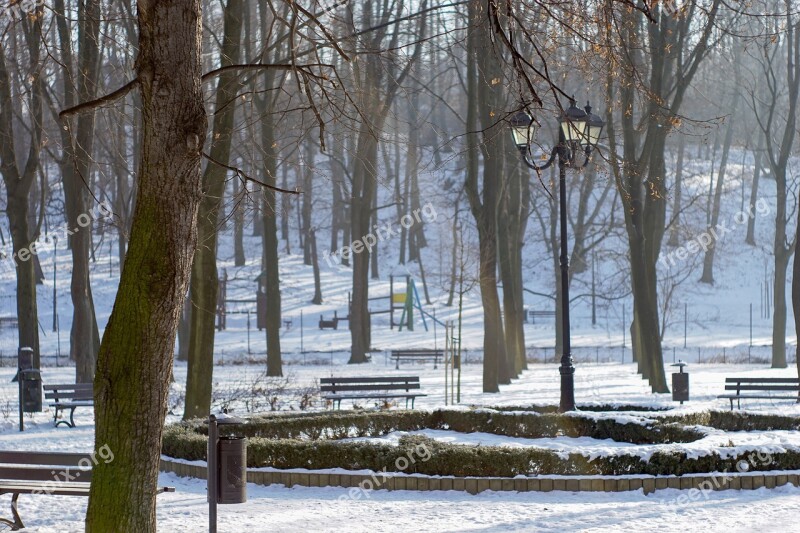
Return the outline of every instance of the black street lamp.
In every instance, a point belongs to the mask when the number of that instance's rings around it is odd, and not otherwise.
[[[571,354],[570,335],[569,294],[569,263],[567,237],[566,168],[580,169],[586,166],[594,149],[596,148],[604,123],[600,118],[592,113],[592,108],[588,103],[583,110],[576,107],[574,99],[570,99],[570,106],[559,119],[560,125],[557,144],[553,149],[549,160],[542,166],[537,165],[529,159],[530,146],[534,131],[534,123],[531,117],[525,112],[516,113],[510,120],[514,140],[526,165],[538,173],[550,167],[558,157],[559,165],[560,254],[562,314],[562,339],[563,351],[559,370],[561,378],[561,394],[559,410],[563,412],[575,410],[574,387],[574,374],[575,370]],[[584,161],[578,165],[578,157],[581,152],[585,157]]]

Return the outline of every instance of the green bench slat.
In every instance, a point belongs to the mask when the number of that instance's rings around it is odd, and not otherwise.
[[[0,450],[0,463],[9,464],[43,465],[64,466],[78,466],[82,460],[92,460],[92,455],[79,453],[57,452],[42,452],[14,451]]]
[[[72,384],[57,384],[43,385],[43,390],[93,390],[93,383],[74,383]]]
[[[726,378],[726,383],[781,383],[800,384],[800,379],[796,378],[779,378],[772,377],[768,378]]]
[[[408,390],[421,388],[420,383],[409,383],[407,384],[376,384],[330,385],[324,385],[319,388],[324,392],[349,391],[360,391],[383,390]]]
[[[727,391],[735,391],[735,394],[729,394],[719,395],[718,398],[723,399],[728,399],[733,410],[733,401],[736,399],[738,404],[740,399],[769,399],[800,400],[800,379],[794,378],[764,377],[766,378],[753,377],[733,378],[725,378],[725,385],[724,389]],[[787,392],[797,392],[798,394],[790,396],[785,394]],[[765,394],[763,393],[775,392],[780,394]]]
[[[86,392],[83,391],[79,392],[45,392],[45,399],[51,400],[66,399],[93,400],[94,397],[92,392]]]
[[[419,377],[397,377],[394,376],[390,377],[364,377],[342,378],[320,378],[320,384],[335,384],[340,383],[345,384],[368,383],[391,383],[408,382],[410,383],[419,382]]]
[[[51,466],[45,468],[17,466],[12,467],[0,465],[0,480],[6,481],[7,480],[43,481],[60,482],[64,480],[90,482],[92,477],[91,462],[89,468],[84,469],[79,467]]]
[[[800,391],[800,385],[769,385],[761,386],[753,384],[749,384],[747,385],[726,385],[724,390],[759,391]]]

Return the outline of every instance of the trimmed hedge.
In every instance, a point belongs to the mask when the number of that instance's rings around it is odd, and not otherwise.
[[[582,404],[577,406],[576,411],[595,412],[631,412],[654,413],[667,411],[671,408],[666,407],[620,404]],[[492,409],[503,412],[514,411],[531,411],[541,413],[559,413],[559,406],[553,405],[533,404],[525,406],[500,406],[492,407]]]
[[[248,467],[258,467],[322,469],[341,468],[348,470],[399,471],[432,475],[513,477],[519,475],[622,475],[626,474],[679,475],[691,473],[736,472],[738,463],[746,461],[750,470],[800,470],[800,452],[792,451],[759,456],[753,461],[754,452],[747,452],[731,458],[724,458],[718,453],[692,459],[681,451],[655,451],[648,460],[623,454],[591,459],[580,454],[533,448],[457,445],[440,442],[421,435],[402,436],[398,446],[364,441],[339,441],[348,437],[374,437],[397,431],[416,431],[424,429],[443,429],[466,433],[479,432],[526,438],[589,436],[595,438],[642,444],[690,442],[703,437],[702,429],[687,427],[679,424],[709,426],[730,431],[800,429],[800,419],[782,416],[741,414],[719,411],[644,419],[645,425],[574,415],[499,412],[487,410],[463,410],[308,413],[263,416],[249,419],[248,424],[234,428],[220,427],[222,432],[248,436]],[[203,420],[166,426],[161,450],[167,456],[191,460],[206,460],[207,426]]]
[[[425,429],[451,430],[466,433],[481,432],[520,438],[541,438],[562,436],[575,437],[586,436],[598,439],[609,439],[637,444],[647,444],[681,442],[691,442],[702,438],[703,434],[697,430],[655,420],[647,421],[646,425],[634,423],[619,423],[612,419],[598,419],[576,415],[498,412],[493,410],[438,410],[429,412],[421,411],[340,412],[306,414],[298,416],[266,416],[249,418],[247,425],[221,429],[251,438],[310,440],[337,440],[350,437],[375,437],[398,431],[417,431]],[[205,421],[198,420],[180,424],[198,433],[207,434],[207,426]]]
[[[666,416],[659,419],[667,422],[706,426],[726,431],[745,431],[800,430],[800,418],[789,416],[746,413],[727,411],[708,411],[678,416]]]
[[[688,458],[685,452],[655,452],[648,461],[629,455],[616,455],[591,459],[577,453],[563,454],[546,449],[485,446],[451,445],[418,435],[402,437],[397,446],[364,442],[306,441],[287,439],[271,440],[257,437],[248,440],[248,467],[272,467],[280,469],[303,468],[311,470],[338,468],[349,470],[367,470],[467,477],[513,477],[519,475],[621,475],[629,474],[678,475],[691,473],[736,472],[739,461],[747,461],[750,454],[746,453],[727,459],[714,454],[697,458]],[[192,460],[205,460],[206,438],[185,429],[172,426],[165,433],[162,452],[169,456]],[[800,469],[800,452],[785,452],[771,455],[764,462],[753,458],[749,462],[749,470],[789,470]]]

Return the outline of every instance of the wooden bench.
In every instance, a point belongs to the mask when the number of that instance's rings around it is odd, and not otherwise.
[[[736,392],[718,396],[718,398],[724,398],[730,401],[731,410],[733,410],[733,401],[737,400],[737,407],[741,410],[740,399],[781,399],[794,400],[800,402],[800,379],[796,378],[762,378],[744,377],[742,378],[726,378],[725,383],[725,391],[734,391]],[[763,394],[768,392],[775,392],[779,394]]]
[[[430,360],[434,360],[434,369],[438,369],[438,361],[444,355],[442,350],[420,349],[409,349],[407,350],[392,350],[390,356],[396,363],[396,369],[399,369],[400,361],[404,359],[421,361]]]
[[[18,499],[21,494],[40,495],[78,496],[88,497],[92,473],[91,466],[104,459],[89,454],[45,452],[0,451],[0,495],[11,494],[11,519],[0,517],[0,524],[6,524],[14,531],[26,528],[18,512]],[[157,494],[176,491],[173,487],[158,487]]]
[[[335,407],[341,408],[341,400],[346,399],[382,399],[405,398],[407,408],[410,399],[413,410],[415,398],[428,395],[412,392],[421,389],[419,377],[396,377],[360,377],[324,378],[320,379],[322,397],[327,400],[332,400]]]
[[[556,313],[554,310],[528,310],[528,314],[531,320],[531,324],[535,324],[536,317],[555,317]]]
[[[335,310],[334,312],[334,316],[332,320],[328,320],[324,319],[323,315],[320,315],[319,326],[319,330],[327,329],[331,329],[338,330],[338,325],[339,319]]]
[[[93,407],[94,396],[93,395],[93,385],[90,383],[83,383],[79,384],[61,384],[45,385],[43,388],[45,392],[45,399],[50,401],[49,405],[55,408],[54,419],[56,428],[61,424],[65,424],[69,427],[75,427],[74,418],[73,419],[75,409],[79,407]],[[65,420],[59,420],[59,412],[70,409],[69,421]]]

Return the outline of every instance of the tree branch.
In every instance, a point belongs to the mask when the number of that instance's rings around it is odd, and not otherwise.
[[[300,194],[303,192],[298,189],[292,190],[288,190],[269,185],[249,176],[239,168],[227,165],[215,159],[203,151],[202,156],[212,163],[233,172],[242,179],[246,181],[250,181],[259,185],[277,192],[288,194]]]
[[[205,82],[228,71],[234,70],[238,71],[259,70],[283,70],[292,71],[297,70],[309,76],[320,79],[325,79],[325,77],[320,75],[315,74],[309,70],[309,67],[315,66],[324,67],[330,67],[333,65],[318,64],[298,65],[294,65],[290,63],[275,63],[271,64],[241,64],[229,65],[215,69],[204,74],[201,79]]]
[[[70,116],[95,109],[102,106],[116,101],[126,96],[134,87],[138,86],[139,82],[138,77],[111,93],[90,101],[79,104],[61,111],[58,116],[62,120]]]

